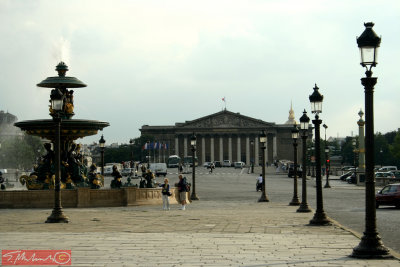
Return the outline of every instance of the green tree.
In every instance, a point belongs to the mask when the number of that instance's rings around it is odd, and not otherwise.
[[[39,137],[31,136],[25,134],[21,136],[11,137],[3,140],[0,152],[0,167],[4,168],[31,169],[43,152],[44,151],[41,139]]]
[[[398,130],[396,135],[394,138],[393,144],[389,145],[389,149],[390,153],[394,160],[394,165],[400,167],[400,130]]]

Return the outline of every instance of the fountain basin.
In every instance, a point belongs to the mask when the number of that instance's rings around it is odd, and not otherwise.
[[[109,122],[104,122],[93,120],[67,119],[61,121],[61,140],[74,140],[88,136],[97,134],[98,130],[101,130],[106,127],[109,126]],[[18,127],[29,135],[33,135],[50,140],[54,140],[56,132],[55,131],[55,123],[51,118],[46,120],[29,120],[15,123],[14,125]]]

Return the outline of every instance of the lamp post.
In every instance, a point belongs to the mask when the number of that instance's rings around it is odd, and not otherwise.
[[[365,89],[365,148],[366,168],[365,172],[366,176],[365,188],[366,192],[365,225],[365,230],[358,246],[354,248],[351,256],[358,258],[380,258],[390,256],[389,251],[383,244],[378,234],[376,227],[375,185],[374,172],[374,129],[373,106],[373,94],[374,86],[377,81],[377,77],[372,77],[372,73],[371,69],[377,65],[377,54],[381,40],[372,29],[375,23],[369,22],[364,24],[365,30],[357,40],[357,41],[361,56],[361,65],[366,68],[366,77],[362,78],[361,82]]]
[[[380,149],[380,157],[381,165],[380,163],[381,167],[382,169],[383,163],[383,151],[381,147]],[[0,147],[1,149],[1,145]]]
[[[329,172],[330,168],[329,159],[329,147],[327,146],[326,135],[326,131],[328,127],[326,124],[323,124],[323,126],[325,130],[324,146],[325,148],[325,165],[326,179],[326,183],[324,187],[325,188],[331,188],[330,184],[329,183]]]
[[[105,142],[106,142],[102,134],[100,141],[99,139],[99,144],[101,156],[101,175],[104,176],[104,156]]]
[[[192,184],[193,182],[192,189],[191,200],[199,200],[199,199],[196,193],[195,173],[195,159],[196,143],[197,139],[194,133],[193,134],[191,138],[191,142],[192,158]]]
[[[266,194],[266,190],[265,187],[266,183],[265,172],[265,163],[264,165],[265,159],[265,153],[267,138],[267,137],[264,130],[262,132],[259,139],[261,144],[262,154],[262,163],[263,161],[262,168],[262,192],[261,196],[258,201],[259,202],[269,202],[269,200]]]
[[[307,148],[307,154],[308,152],[307,157],[308,165],[307,176],[311,176],[311,171],[310,173],[311,167],[311,148],[309,148],[311,147]]]
[[[302,150],[303,154],[302,167],[302,201],[299,208],[298,207],[297,212],[311,212],[311,210],[308,205],[307,200],[307,191],[306,172],[307,166],[306,162],[307,158],[306,152],[307,148],[307,139],[308,135],[309,123],[310,120],[308,116],[307,117],[307,112],[304,110],[302,117],[300,119],[300,126],[302,142]]]
[[[58,88],[51,90],[51,109],[55,112],[53,116],[53,120],[55,124],[55,140],[54,144],[55,160],[55,201],[53,210],[51,215],[47,218],[46,223],[68,223],[69,221],[68,217],[65,216],[62,210],[61,199],[61,171],[60,166],[61,158],[60,154],[61,132],[61,115],[64,103],[64,95]]]
[[[319,93],[319,89],[315,83],[314,91],[313,94],[309,96],[309,98],[311,105],[311,109],[312,113],[315,113],[315,119],[312,121],[315,126],[315,157],[316,162],[315,166],[316,170],[316,196],[317,208],[315,213],[313,219],[309,220],[311,225],[328,225],[330,222],[325,213],[323,209],[323,203],[321,173],[321,168],[320,145],[320,125],[323,121],[319,119],[319,113],[323,112],[322,111],[322,107],[323,97],[324,96]]]
[[[294,124],[294,128],[292,131],[293,146],[294,156],[293,184],[294,184],[293,195],[293,197],[289,205],[293,206],[297,206],[300,205],[299,198],[298,199],[297,182],[297,140],[299,136],[299,131],[296,125],[297,124]]]

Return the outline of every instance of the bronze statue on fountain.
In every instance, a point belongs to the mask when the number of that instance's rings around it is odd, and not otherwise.
[[[105,122],[91,120],[71,119],[74,115],[74,91],[67,88],[77,88],[86,87],[86,84],[74,77],[65,76],[68,70],[68,66],[64,62],[60,62],[56,67],[59,76],[49,77],[37,84],[38,87],[55,88],[51,92],[51,99],[57,94],[62,94],[63,105],[61,110],[56,112],[50,105],[49,111],[53,119],[22,121],[14,124],[30,135],[35,135],[50,141],[50,143],[43,144],[48,154],[42,156],[38,165],[34,167],[34,171],[29,176],[25,175],[20,177],[20,182],[26,185],[28,189],[49,189],[54,188],[55,180],[55,152],[52,148],[56,142],[57,137],[56,132],[55,121],[59,119],[60,127],[60,145],[61,167],[61,188],[72,189],[76,187],[83,187],[100,188],[103,184],[104,178],[99,176],[94,169],[88,170],[84,163],[84,158],[80,150],[80,145],[73,142],[77,139],[96,134],[105,127],[109,126],[109,123]]]

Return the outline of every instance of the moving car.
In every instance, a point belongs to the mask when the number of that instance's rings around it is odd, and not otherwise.
[[[400,207],[400,183],[395,183],[397,184],[390,184],[385,186],[382,190],[378,191],[378,192],[375,197],[376,199],[376,208],[380,208],[378,207],[382,205],[394,206],[399,209]]]
[[[123,176],[127,176],[131,174],[135,174],[134,173],[135,170],[132,168],[124,168],[123,170],[122,168],[121,175]]]
[[[165,177],[167,173],[167,164],[165,163],[150,163],[150,167],[149,168],[157,177],[161,175],[163,175]]]

